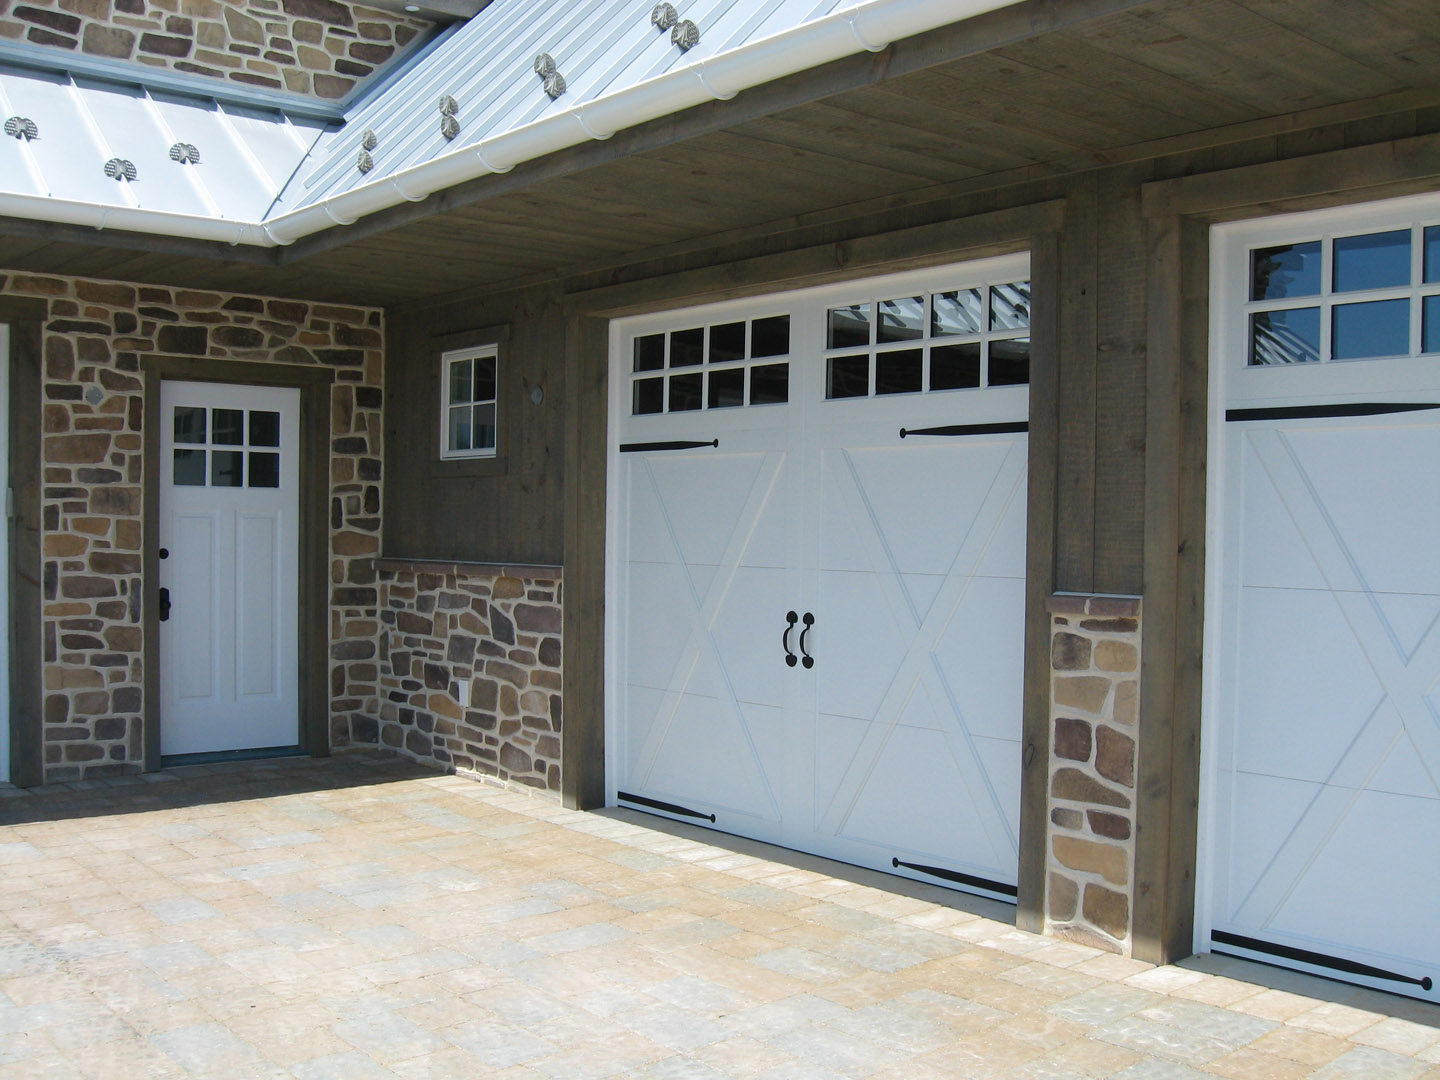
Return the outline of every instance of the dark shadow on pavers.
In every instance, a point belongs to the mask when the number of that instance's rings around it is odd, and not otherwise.
[[[156,772],[22,789],[0,785],[0,827],[44,821],[141,813],[196,806],[391,783],[442,776],[444,772],[395,755],[369,750],[342,753],[326,758],[280,757],[176,767]]]

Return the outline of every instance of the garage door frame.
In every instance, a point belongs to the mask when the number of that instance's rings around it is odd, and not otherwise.
[[[1060,231],[1067,212],[1067,200],[1055,199],[851,239],[838,247],[832,243],[580,292],[567,298],[566,415],[566,490],[565,565],[577,571],[566,583],[565,634],[570,640],[604,640],[605,594],[615,584],[604,575],[607,519],[608,320],[678,307],[1030,250],[1033,298],[1030,459],[1028,502],[1024,723],[1018,927],[1043,930],[1049,766],[1049,633],[1045,602],[1054,584],[1059,401],[1058,332],[1062,265],[1083,265],[1085,252],[1061,252]],[[567,806],[592,809],[604,805],[604,650],[572,650],[566,652],[567,737],[563,745],[562,796]],[[1072,376],[1082,381],[1093,374],[1093,355],[1070,360]]]
[[[1216,890],[1224,846],[1220,821],[1223,744],[1227,736],[1226,703],[1234,674],[1223,660],[1236,616],[1225,580],[1239,554],[1233,548],[1240,522],[1226,519],[1238,511],[1229,456],[1234,425],[1247,422],[1294,423],[1287,416],[1321,426],[1325,409],[1337,406],[1368,410],[1375,402],[1393,406],[1436,401],[1437,390],[1432,373],[1429,386],[1423,385],[1422,365],[1433,370],[1433,360],[1361,360],[1276,369],[1247,367],[1244,345],[1249,250],[1324,234],[1353,235],[1401,228],[1413,218],[1440,219],[1440,197],[1429,194],[1378,198],[1391,193],[1379,189],[1366,199],[1326,200],[1334,205],[1212,224],[1208,231],[1208,464],[1205,492],[1204,674],[1200,705],[1199,804],[1197,831],[1193,945],[1195,953],[1211,952],[1217,912]],[[1339,944],[1334,959],[1321,946],[1309,951],[1294,943],[1252,948],[1232,935],[1219,949],[1371,987],[1405,993],[1413,989],[1380,972],[1399,969],[1404,964],[1373,970]],[[1320,307],[1328,336],[1329,306]],[[1376,364],[1389,365],[1377,381]],[[1247,271],[1243,276],[1236,270],[1244,261]]]
[[[767,445],[777,437],[781,447],[790,446],[793,459],[788,468],[792,470],[819,470],[822,454],[834,453],[823,449],[839,438],[843,446],[859,439],[855,445],[858,450],[878,437],[880,441],[871,450],[880,450],[895,441],[895,427],[903,429],[904,425],[947,424],[959,421],[977,424],[982,428],[995,425],[991,422],[1008,420],[1020,414],[1017,409],[1028,414],[1030,391],[1028,378],[1024,386],[993,386],[983,389],[887,395],[875,393],[867,397],[828,399],[821,391],[824,363],[820,339],[824,309],[849,303],[861,297],[922,293],[985,282],[998,283],[1022,277],[1029,279],[1028,252],[1025,257],[1017,255],[945,265],[918,271],[870,276],[854,283],[837,283],[797,290],[783,290],[757,297],[698,307],[692,306],[666,310],[646,317],[618,320],[612,323],[611,418],[613,434],[610,440],[611,480],[610,547],[612,554],[608,571],[614,580],[611,595],[616,598],[607,630],[607,654],[613,659],[606,713],[617,720],[621,717],[624,695],[622,669],[628,671],[625,651],[630,643],[621,631],[620,621],[629,609],[618,590],[622,584],[618,579],[625,549],[631,542],[624,532],[624,514],[620,505],[624,486],[621,482],[622,473],[648,476],[651,470],[647,466],[638,474],[621,468],[621,455],[628,450],[646,451],[641,456],[656,463],[670,462],[677,466],[684,461],[693,462],[688,468],[708,469],[704,462],[712,450],[693,441],[701,438],[707,443],[712,435],[720,435],[720,463],[738,444],[725,433],[738,424],[738,431],[752,430],[758,423],[765,431],[774,433],[761,440]],[[745,325],[745,320],[758,319],[782,310],[789,312],[792,340],[788,355],[790,392],[788,405],[782,406],[748,406],[739,409],[701,410],[681,413],[667,412],[632,418],[629,388],[631,384],[628,341],[666,330],[678,330],[690,324],[701,326],[740,321],[738,325]],[[805,850],[847,850],[850,854],[836,856],[841,858],[876,859],[875,847],[894,848],[901,853],[899,858],[929,863],[934,859],[908,854],[903,845],[904,837],[896,835],[886,840],[874,839],[862,843],[842,830],[837,822],[828,820],[826,825],[815,824],[813,836],[810,827],[803,822],[807,814],[818,813],[818,807],[813,807],[793,819],[782,815],[774,825],[767,826],[758,817],[752,826],[764,833],[778,827],[780,819],[788,822],[783,829],[798,848]],[[979,758],[972,759],[979,745],[994,742],[973,726],[977,717],[965,709],[968,720],[962,721],[958,713],[952,721],[967,727],[966,733],[957,731],[945,737],[955,739],[954,746],[962,761],[979,772],[974,784],[967,786],[971,797],[981,801],[974,824],[984,823],[990,810],[1000,810],[1001,801],[991,806],[990,799],[1001,798],[991,785],[998,782],[1005,791],[1011,775],[1005,758],[998,758],[993,764],[998,774],[980,767]],[[954,460],[950,455],[959,452],[969,455],[994,453],[1002,443],[1004,459],[1008,462],[1017,451],[1011,444],[1017,437],[1013,434],[986,433],[978,430],[968,437],[956,440],[925,438],[923,430],[915,433],[921,437],[894,443],[893,450],[904,453],[907,459],[926,460],[928,455],[944,452],[946,460]],[[786,502],[781,512],[794,528],[804,524],[802,532],[809,533],[820,528],[820,518],[814,515],[818,507],[801,508],[807,501],[818,498],[817,490],[818,474],[809,477],[803,490],[793,486],[800,482],[797,471],[790,482],[795,503]],[[804,568],[807,562],[821,557],[819,548],[814,551],[797,551],[791,554],[800,559],[783,573],[790,576],[798,575],[793,584],[804,591],[820,588],[821,579],[826,576],[818,562],[807,572]],[[1022,669],[1024,656],[1018,654],[1015,673],[1014,735],[1005,738],[1015,738],[1014,769],[1019,772],[1021,763],[1020,740],[1023,736],[1024,687]],[[1003,880],[1016,872],[1015,863],[1002,856],[992,869],[979,869],[989,863],[977,862],[973,871],[968,869],[969,859],[979,855],[975,850],[961,862],[970,874],[982,873],[982,877],[970,878],[971,887],[981,888],[980,881]],[[966,583],[954,597],[953,603],[995,585],[986,575],[977,576],[971,583],[968,573],[962,580]],[[611,763],[611,774],[618,774],[616,748],[624,725],[617,722],[609,727],[608,759]],[[787,723],[798,723],[804,729],[821,722],[826,709],[816,701],[815,707],[820,711],[808,721],[799,713],[787,712]],[[880,754],[879,747],[893,738],[915,737],[915,732],[905,724],[892,730],[885,726],[886,734],[871,751]],[[996,833],[989,838],[1000,845],[996,849],[997,854],[1015,841],[1004,839],[1009,829],[1000,821],[995,824]],[[804,769],[781,783],[785,792],[793,791],[796,783],[803,788],[808,784],[808,771]],[[770,658],[767,650],[761,649],[755,661],[761,667],[754,672],[767,684],[772,680],[764,676],[774,674],[764,669],[764,662]],[[741,739],[741,745],[763,732],[767,737],[774,734],[769,722],[763,723]],[[1016,636],[1023,637],[1024,606],[1021,600],[1019,609],[1014,612]],[[923,629],[918,623],[915,629],[920,639],[938,632],[933,628],[934,618],[927,618]],[[680,618],[678,610],[669,616],[659,613],[642,621],[640,628],[671,618]],[[812,677],[798,670],[781,682],[808,684]],[[750,682],[745,676],[746,668],[732,669],[727,676],[722,676],[722,685],[728,685],[731,679],[740,678]],[[816,670],[821,683],[807,691],[812,694],[823,687],[825,675],[821,669],[827,666],[823,660]],[[1021,553],[1015,580],[1024,587],[1024,557]],[[1005,798],[1002,819],[1019,810],[1018,806]],[[835,616],[833,612],[816,607],[820,623],[826,623]],[[1025,479],[1021,478],[1017,500],[1023,503],[1026,489]],[[613,791],[617,788],[618,775],[608,777],[607,789]],[[797,532],[791,538],[803,547],[810,543]],[[996,885],[996,891],[1014,894],[1014,886]],[[848,636],[839,624],[826,632]],[[749,817],[749,813],[734,810],[736,822]],[[1024,457],[1027,439],[1020,437],[1019,453]],[[647,796],[627,796],[631,802],[647,802]],[[752,611],[749,606],[739,610],[730,607],[731,615]],[[805,599],[805,607],[820,600],[819,595]],[[883,861],[887,868],[893,864],[887,849]],[[792,606],[800,604],[801,592],[790,599]],[[680,799],[680,795],[658,794],[663,799]],[[908,342],[896,342],[903,351],[912,347]],[[914,863],[894,861],[893,865],[911,867]],[[707,530],[692,539],[713,535],[713,530]],[[903,633],[905,623],[902,619],[894,628]],[[917,827],[929,819],[923,816],[914,820]],[[963,531],[950,538],[957,543],[964,535]],[[722,568],[722,578],[728,583],[732,578]],[[879,345],[881,355],[894,346]],[[701,368],[680,368],[698,375]],[[938,847],[935,859],[948,859],[950,855],[940,855]],[[992,332],[987,324],[983,337],[989,338]],[[787,692],[798,693],[801,687],[791,686]],[[694,762],[693,768],[705,771],[700,762]],[[964,546],[969,550],[974,542],[973,536]],[[830,667],[830,679],[834,680],[836,668]],[[1007,422],[997,425],[1014,432]],[[973,460],[978,464],[988,459],[982,456]],[[935,340],[936,345],[944,344],[944,337]],[[668,803],[656,803],[657,808],[672,805]],[[986,500],[987,506],[994,498],[993,492]],[[655,380],[641,379],[647,386]],[[945,790],[955,790],[952,785],[945,785]],[[759,360],[752,363],[763,365],[767,361]],[[707,726],[704,731],[721,730]],[[964,773],[966,765],[956,765]],[[848,574],[840,574],[841,578],[849,580]],[[948,852],[949,842],[941,846]],[[998,656],[993,660],[999,664],[1002,658]],[[941,872],[943,881],[949,872]],[[979,708],[979,698],[972,705]],[[893,521],[886,529],[899,523]],[[919,866],[917,873],[927,869]],[[636,626],[632,616],[630,626]],[[1018,791],[1012,797],[1019,800]],[[831,638],[832,646],[839,643]],[[992,723],[999,715],[990,717]],[[745,755],[737,746],[736,752]],[[742,708],[737,701],[734,708]],[[889,567],[888,557],[883,562]],[[808,575],[815,574],[813,582]],[[893,451],[882,450],[885,455]]]

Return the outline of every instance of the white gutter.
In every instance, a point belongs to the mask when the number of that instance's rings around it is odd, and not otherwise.
[[[262,246],[287,245],[337,224],[349,224],[365,216],[489,174],[503,173],[520,164],[714,100],[727,100],[744,90],[866,50],[881,51],[892,42],[1015,4],[1020,0],[863,0],[834,13],[574,106],[260,223],[244,223],[140,209],[121,209],[58,201],[36,196],[0,194],[0,213],[15,214],[14,205],[25,204],[18,216]]]
[[[265,232],[261,224],[221,218],[20,193],[0,192],[0,215],[27,220],[40,220],[93,227],[98,230],[112,229],[219,242],[270,247],[275,243]]]

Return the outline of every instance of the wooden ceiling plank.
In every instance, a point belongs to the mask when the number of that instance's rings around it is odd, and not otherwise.
[[[901,127],[833,109],[823,112],[815,105],[806,108],[811,115],[804,118],[783,114],[760,118],[735,129],[736,134],[824,154],[842,161],[866,165],[889,164],[900,167],[903,172],[936,183],[980,173],[982,169],[964,160],[963,146],[915,128]]]

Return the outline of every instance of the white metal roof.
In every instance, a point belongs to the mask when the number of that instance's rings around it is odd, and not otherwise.
[[[0,192],[109,211],[145,210],[238,224],[262,220],[308,153],[319,150],[333,129],[323,120],[76,77],[0,66],[0,120],[13,128],[0,137]]]
[[[684,0],[656,5],[650,0],[567,0],[562,4],[538,4],[533,0],[495,0],[477,16],[432,47],[404,72],[347,111],[341,131],[330,131],[322,120],[58,75],[0,67],[0,119],[29,118],[39,135],[0,137],[0,213],[263,245],[280,244],[442,189],[713,100],[852,54],[1018,1],[1000,0]],[[186,161],[186,144],[198,150],[199,162]],[[536,72],[552,63],[561,80]]]

